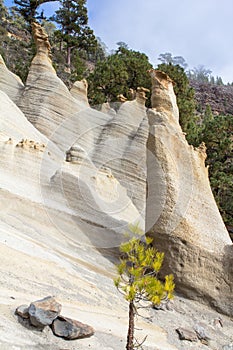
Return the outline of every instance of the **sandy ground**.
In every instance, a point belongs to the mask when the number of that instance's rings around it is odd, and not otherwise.
[[[68,234],[58,229],[47,216],[46,210],[37,203],[33,203],[15,196],[14,201],[10,193],[1,190],[2,198],[1,203],[10,203],[10,207],[2,205],[0,227],[0,279],[1,283],[0,294],[0,349],[46,349],[50,350],[81,349],[94,349],[111,350],[124,349],[127,330],[127,304],[115,288],[113,282],[115,274],[114,256],[101,253],[94,247],[88,239],[82,240],[83,232],[79,232],[71,218],[67,222]],[[63,306],[62,314],[88,324],[95,328],[95,335],[91,338],[74,341],[68,341],[55,337],[48,327],[41,333],[33,328],[28,329],[24,324],[20,323],[14,312],[17,306],[31,302],[52,294]],[[166,332],[154,323],[141,319],[137,326],[144,331],[137,332],[140,340],[147,334],[146,349],[156,349],[157,345],[160,350],[177,348],[168,344]]]

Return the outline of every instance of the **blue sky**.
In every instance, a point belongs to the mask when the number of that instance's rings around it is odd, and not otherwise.
[[[122,0],[87,0],[87,5],[89,13],[89,23],[91,27],[107,46],[111,50],[116,48],[116,43],[120,41],[126,42],[130,48],[146,53],[149,57],[152,64],[156,65],[159,63],[157,59],[160,53],[170,52],[175,56],[183,56],[188,64],[190,69],[199,65],[203,65],[207,68],[211,70],[214,76],[221,76],[225,82],[233,82],[233,48],[232,44],[233,28],[233,0]],[[46,4],[50,11],[56,7],[56,3]]]

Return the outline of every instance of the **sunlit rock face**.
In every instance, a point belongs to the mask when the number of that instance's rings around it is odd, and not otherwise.
[[[67,152],[63,151],[55,129],[54,136],[50,139],[31,124],[22,112],[10,99],[4,92],[0,91],[0,137],[2,156],[0,161],[1,175],[1,189],[22,197],[32,202],[40,203],[45,209],[53,222],[57,222],[56,215],[53,211],[60,210],[71,216],[75,226],[79,222],[82,227],[77,233],[83,231],[82,235],[87,235],[86,240],[95,246],[108,248],[118,246],[129,223],[138,222],[144,229],[144,218],[128,196],[127,189],[121,185],[117,178],[112,172],[110,168],[106,166],[105,161],[97,167],[93,161],[94,155],[94,143],[98,138],[101,131],[109,117],[104,114],[89,108],[80,114],[84,124],[87,118],[97,119],[93,124],[93,129],[87,128],[88,123],[81,129],[85,134],[68,135],[66,128],[63,135],[61,130],[62,137],[67,146]]]
[[[94,348],[105,348],[105,325],[110,321],[117,329],[126,331],[125,307],[112,283],[115,273],[115,249],[125,238],[124,234],[129,224],[138,222],[144,228],[144,218],[128,195],[127,189],[118,181],[117,176],[104,162],[97,167],[94,162],[95,147],[106,125],[114,115],[96,111],[88,107],[82,102],[76,101],[55,75],[48,57],[42,51],[32,64],[26,87],[18,107],[4,91],[0,91],[0,238],[1,265],[0,277],[4,284],[0,294],[0,311],[3,316],[0,321],[0,348],[9,349],[16,344],[20,350],[45,348],[49,350],[65,347],[60,339],[52,339],[46,334],[41,340],[34,333],[19,325],[17,320],[13,315],[13,310],[19,302],[27,303],[39,296],[55,295],[65,306],[66,316],[78,314],[76,318],[90,323],[98,331],[93,341],[80,340],[79,349],[86,349],[90,344]],[[56,96],[69,105],[69,101],[74,101],[71,117],[65,114],[64,107],[53,101]],[[114,344],[112,348],[116,350],[122,347],[121,331],[111,336]],[[44,58],[45,63],[37,73],[35,61]],[[79,113],[75,107],[80,103],[81,109]],[[155,345],[153,340],[149,348],[153,349]],[[164,347],[168,345],[163,335]],[[71,349],[72,344],[65,346]],[[147,328],[146,322],[142,327]],[[46,94],[44,87],[48,90]]]
[[[208,177],[208,170],[205,166],[206,153],[204,143],[197,150],[188,144],[178,122],[178,116],[172,84],[168,76],[156,71],[151,72],[152,80],[152,109],[148,111],[149,125],[149,135],[147,145],[147,170],[148,194],[146,210],[146,229],[154,239],[155,245],[165,253],[165,260],[164,271],[175,273],[177,289],[192,298],[207,302],[223,312],[233,315],[232,294],[233,283],[232,264],[233,260],[231,240],[220,215],[211,190]]]
[[[174,93],[173,87],[173,83],[169,76],[165,73],[161,71],[152,69],[148,72],[152,79],[152,93],[151,102],[152,108],[159,112],[164,112],[172,120],[173,118],[178,121],[179,116],[179,112],[178,107],[176,101],[176,97]]]
[[[70,92],[57,76],[50,58],[50,46],[47,35],[39,25],[35,23],[32,28],[37,49],[37,53],[32,62],[26,84],[16,106],[3,92],[0,97],[1,101],[0,109],[1,115],[3,152],[1,177],[4,179],[2,189],[44,205],[53,223],[59,222],[62,227],[67,226],[56,218],[56,210],[60,210],[73,218],[73,224],[82,227],[77,230],[77,235],[81,233],[80,243],[84,239],[94,246],[107,248],[118,246],[129,223],[139,222],[144,229],[144,212],[138,208],[145,207],[145,151],[147,135],[141,124],[147,125],[147,120],[144,104],[143,89],[138,92],[138,99],[130,103],[128,110],[118,112],[121,128],[124,121],[122,113],[128,120],[130,127],[118,139],[114,145],[119,150],[118,144],[123,140],[118,159],[119,167],[111,168],[108,163],[112,161],[116,155],[108,140],[101,139],[116,113],[110,113],[100,112],[89,107],[87,96],[87,81],[76,82]],[[140,150],[140,156],[144,156],[143,171],[134,167],[138,160],[122,166],[124,156],[127,161],[138,156],[137,144],[144,147],[144,151]],[[143,178],[141,188],[136,188],[136,179],[139,175]],[[132,202],[133,191],[139,193],[137,203]],[[129,178],[124,182],[124,171]],[[130,183],[130,177],[133,177],[134,187]],[[6,78],[5,88],[7,90],[8,82]],[[143,201],[139,196],[144,196]]]
[[[1,55],[0,56],[0,90],[6,93],[13,102],[17,103],[19,99],[23,92],[24,86],[24,85],[20,78],[8,70],[3,59]]]
[[[81,313],[83,317],[80,321],[90,324],[97,330],[93,344],[81,339],[80,349],[87,349],[90,343],[93,348],[105,348],[103,337],[110,319],[118,331],[111,338],[113,350],[122,348],[121,336],[122,327],[127,328],[126,309],[112,283],[115,272],[113,264],[115,249],[122,241],[129,223],[139,223],[143,229],[146,209],[147,231],[154,237],[156,245],[165,252],[165,270],[175,273],[177,289],[192,297],[207,301],[222,311],[232,313],[230,301],[230,289],[232,285],[232,247],[210,190],[207,171],[204,164],[205,150],[203,144],[197,151],[188,145],[178,122],[178,111],[171,81],[164,73],[151,71],[153,77],[152,110],[145,109],[145,89],[139,88],[136,93],[132,92],[133,100],[122,103],[117,111],[108,104],[104,104],[100,111],[90,108],[87,99],[87,86],[85,81],[76,82],[70,92],[57,76],[50,59],[50,48],[47,36],[39,26],[35,25],[33,30],[38,52],[32,62],[25,87],[16,76],[12,75],[3,64],[0,68],[0,223],[1,279],[4,283],[4,290],[0,297],[0,312],[7,317],[0,319],[0,328],[17,335],[17,343],[20,350],[36,348],[39,340],[34,333],[29,337],[26,328],[19,329],[12,315],[9,295],[16,297],[15,304],[30,302],[36,296],[56,295],[62,304],[66,305],[67,316]],[[147,349],[172,349],[161,335],[154,341],[154,328],[143,322],[142,327],[147,335],[152,331],[151,342]],[[58,340],[54,347],[45,336],[41,347],[51,350],[64,347]],[[0,347],[7,341],[0,330]],[[8,307],[7,312],[2,304]],[[74,345],[66,345],[69,349]]]
[[[32,61],[27,79],[25,84],[25,88],[22,96],[18,102],[18,106],[32,124],[45,135],[51,139],[55,131],[57,132],[53,141],[64,151],[67,149],[68,144],[67,139],[74,137],[74,135],[79,125],[78,114],[85,107],[81,101],[79,102],[73,97],[65,85],[57,76],[52,64],[50,57],[50,46],[47,35],[39,24],[34,23],[32,28],[33,32],[34,40],[36,44],[37,51],[36,55]],[[62,133],[60,127],[63,122],[63,131]],[[64,123],[68,119],[73,119],[68,123]]]
[[[84,79],[80,81],[76,81],[73,85],[70,91],[72,96],[80,102],[82,102],[88,106],[89,108],[89,104],[87,96],[88,86],[87,80],[85,79]]]
[[[146,144],[148,136],[148,119],[146,113],[145,103],[146,99],[144,88],[138,88],[135,100],[123,102],[118,111],[106,125],[101,132],[99,139],[95,146],[94,153],[92,158],[94,163],[99,167],[104,164],[111,169],[114,175],[127,190],[128,195],[143,217],[145,214],[146,192]]]
[[[57,145],[63,154],[64,160],[68,150],[73,146],[81,147],[87,160],[99,169],[110,167],[114,176],[127,191],[127,195],[139,211],[139,216],[144,217],[145,213],[146,178],[146,146],[148,127],[145,104],[145,89],[139,87],[136,100],[124,103],[117,113],[113,111],[110,113],[100,112],[89,107],[87,96],[87,82],[83,80],[74,84],[70,91],[57,76],[52,64],[50,56],[50,46],[47,35],[39,24],[33,23],[33,34],[36,45],[37,52],[31,64],[23,93],[17,103],[20,109],[32,124],[53,143]]]

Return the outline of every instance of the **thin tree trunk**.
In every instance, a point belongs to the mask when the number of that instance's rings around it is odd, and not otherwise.
[[[134,305],[133,301],[130,301],[129,306],[129,324],[128,329],[127,342],[126,349],[129,350],[133,350],[134,348],[134,318],[135,314]]]
[[[70,73],[71,67],[71,47],[67,47],[67,69]]]

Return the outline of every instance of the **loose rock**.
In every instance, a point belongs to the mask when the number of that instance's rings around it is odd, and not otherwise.
[[[176,329],[176,330],[179,335],[179,339],[182,340],[187,340],[193,342],[199,341],[198,340],[196,333],[194,331],[190,330],[180,327],[181,328]]]
[[[210,340],[210,338],[205,329],[201,324],[196,324],[194,327],[194,329],[199,339],[202,340],[206,341]]]
[[[53,321],[52,326],[52,328],[54,335],[64,338],[68,340],[78,339],[92,336],[94,333],[94,329],[88,325],[72,319],[61,316],[59,316]]]
[[[29,317],[29,307],[26,305],[22,305],[18,307],[17,306],[16,313],[16,314],[23,318],[24,319],[28,319]]]
[[[48,325],[51,325],[54,319],[60,314],[61,310],[61,304],[58,303],[53,297],[49,296],[41,300],[36,301],[30,304],[29,311],[30,320],[33,326],[40,327],[42,328]]]

